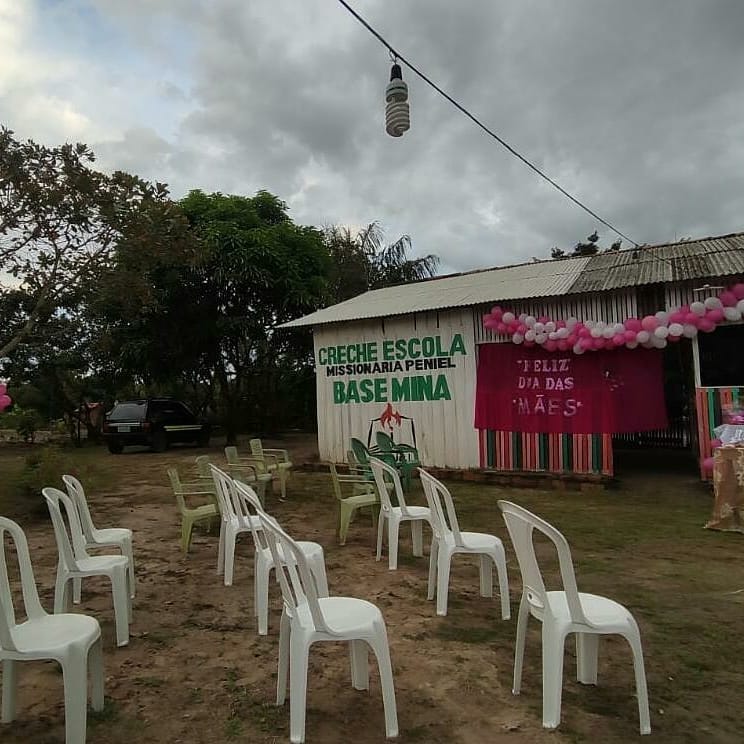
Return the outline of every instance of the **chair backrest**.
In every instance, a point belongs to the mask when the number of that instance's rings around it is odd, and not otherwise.
[[[409,516],[398,471],[393,467],[376,457],[370,456],[369,462],[374,478],[381,504],[382,509],[388,511],[392,509],[392,505],[386,483],[386,479],[393,483],[397,499],[403,515]]]
[[[63,475],[62,478],[69,496],[76,504],[80,518],[82,529],[86,539],[89,542],[93,542],[94,538],[95,527],[89,509],[86,496],[82,485],[78,479],[71,475]]]
[[[179,509],[183,513],[187,508],[183,495],[183,491],[177,469],[174,467],[169,467],[167,470],[167,474],[171,484]]]
[[[449,536],[458,547],[463,545],[462,538],[455,508],[450,492],[443,483],[419,467],[419,473],[424,491],[431,514],[433,531],[437,540],[443,540]]]
[[[227,520],[238,517],[238,513],[236,512],[232,494],[232,480],[228,474],[210,462],[210,471],[213,478],[219,509],[223,520]]]
[[[395,444],[392,438],[386,433],[382,431],[377,431],[375,437],[377,446],[381,451],[386,452],[391,452],[395,449]]]
[[[240,459],[238,454],[237,447],[233,446],[228,446],[224,448],[225,455],[227,462],[231,465],[235,465],[239,464]]]
[[[590,625],[585,616],[581,607],[569,545],[564,536],[549,523],[520,506],[506,500],[498,500],[498,505],[502,512],[517,558],[523,582],[523,591],[532,606],[551,612],[544,583],[534,547],[533,532],[537,530],[546,536],[554,545],[557,551],[562,582],[572,622]]]
[[[243,500],[243,509],[250,517],[249,522],[254,544],[257,551],[269,548],[269,544],[262,530],[258,528],[259,520],[257,519],[261,513],[265,513],[258,496],[254,490],[248,485],[236,479],[232,479],[232,487],[237,498]]]
[[[33,572],[27,541],[22,529],[18,524],[7,518],[0,517],[0,649],[17,651],[13,638],[13,631],[16,625],[16,618],[11,589],[6,552],[7,548],[5,535],[9,534],[14,544],[20,573],[22,593],[25,614],[28,619],[34,619],[47,615],[40,602]]]
[[[262,458],[264,455],[263,451],[262,442],[260,438],[255,438],[250,440],[249,444],[252,455],[256,457]]]
[[[338,472],[335,463],[329,461],[328,465],[335,497],[340,501],[343,500],[343,495],[340,481]]]
[[[369,451],[362,441],[356,438],[351,438],[350,442],[351,444],[351,448],[358,463],[363,466],[369,464]]]
[[[87,552],[85,540],[76,504],[67,494],[58,489],[51,487],[44,487],[41,492],[47,502],[52,521],[60,559],[68,569],[78,570],[78,560],[90,557]],[[63,508],[67,519],[67,525],[62,512]]]
[[[274,561],[275,571],[280,584],[285,611],[292,620],[317,631],[337,635],[326,624],[320,608],[316,584],[301,548],[297,544],[279,525],[275,520],[264,512],[259,512],[259,517]]]
[[[195,464],[197,472],[200,478],[211,478],[210,464],[210,460],[208,455],[200,455],[195,458]]]

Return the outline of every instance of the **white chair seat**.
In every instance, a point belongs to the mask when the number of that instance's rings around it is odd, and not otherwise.
[[[100,628],[98,622],[93,618],[85,615],[67,613],[63,614],[47,615],[32,620],[28,620],[14,627],[13,632],[13,638],[17,651],[24,655],[31,656],[36,655],[40,658],[48,658],[54,655],[55,650],[61,650],[72,644],[86,644],[94,642],[100,635]]]
[[[634,622],[632,615],[624,606],[609,598],[587,593],[579,592],[578,595],[581,606],[588,622],[596,628],[596,632],[604,634],[620,633],[628,629]],[[568,626],[573,625],[565,591],[550,591],[546,593],[550,609],[556,621],[564,623]],[[538,617],[539,609],[535,607],[533,613]],[[579,632],[586,629],[582,627]]]
[[[125,540],[132,540],[132,531],[127,528],[102,528],[100,529],[94,529],[93,536],[96,544],[107,545],[115,545]]]
[[[97,575],[105,571],[111,570],[118,566],[128,567],[128,561],[126,557],[122,556],[91,556],[87,558],[81,558],[77,560],[78,567],[80,572],[85,573],[89,572]]]
[[[429,521],[430,519],[430,510],[428,507],[420,506],[408,506],[407,504],[406,509],[407,515],[403,513],[402,507],[398,506],[393,507],[392,510],[404,520],[409,519],[413,519]]]
[[[499,548],[502,544],[501,540],[494,535],[485,533],[468,532],[466,531],[460,533],[462,540],[462,544],[456,547],[458,552],[469,551],[478,553],[490,551]]]
[[[342,634],[353,629],[358,632],[362,631],[367,626],[371,634],[376,624],[382,621],[382,614],[378,607],[366,600],[344,597],[320,597],[318,603],[325,622],[332,632]]]

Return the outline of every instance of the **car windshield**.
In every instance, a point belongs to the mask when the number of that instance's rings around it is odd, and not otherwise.
[[[140,420],[144,418],[146,403],[144,402],[138,402],[124,403],[116,405],[109,416],[109,420]]]

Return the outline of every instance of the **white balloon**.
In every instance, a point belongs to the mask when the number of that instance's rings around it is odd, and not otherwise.
[[[658,320],[659,323],[663,325],[667,325],[669,318],[669,312],[661,310],[655,313],[654,317]]]
[[[557,333],[554,331],[547,333],[547,335],[549,340],[557,340],[558,338]]]
[[[614,332],[613,336],[624,332],[625,328],[623,324],[618,322],[619,323],[615,323],[613,327]]]
[[[590,331],[592,339],[593,338],[601,338],[602,336],[602,329],[601,329],[597,327],[592,327]]]
[[[647,344],[650,338],[650,334],[647,330],[642,330],[637,333],[637,341],[642,344]]]
[[[578,319],[574,317],[569,317],[566,321],[566,327],[570,330],[571,330],[577,325],[578,321]]]
[[[524,323],[527,327],[531,328],[535,325],[536,321],[535,317],[530,315],[527,315],[524,321]]]
[[[524,336],[524,340],[532,342],[534,342],[536,336],[535,331],[531,328],[525,332]]]
[[[538,321],[533,325],[535,332],[539,334],[544,332],[545,328],[545,327],[543,323]]]
[[[665,348],[667,345],[668,341],[664,338],[653,337],[653,346],[660,349]]]
[[[597,321],[594,327],[599,329],[603,331],[607,326],[607,324],[603,321]]]
[[[592,320],[585,320],[583,324],[585,327],[591,330],[592,329],[596,326],[596,322]]]
[[[691,312],[699,316],[705,315],[705,311],[706,309],[704,303],[699,301],[691,303],[690,308]]]
[[[739,307],[724,307],[723,310],[724,316],[727,321],[735,322],[741,320],[742,315],[738,308]]]
[[[558,329],[557,333],[559,334],[559,338],[562,339],[566,339],[570,335],[570,331],[568,327],[565,327]]]
[[[693,325],[689,324],[683,324],[683,335],[687,338],[693,338],[697,335],[698,331],[697,327]]]
[[[525,339],[525,338],[522,334],[518,333],[514,333],[512,337],[512,339],[513,343],[518,344],[522,344]]]
[[[630,349],[634,349],[638,347],[638,342],[634,340],[635,341],[630,341],[626,342],[626,347]]]
[[[527,313],[521,313],[519,316],[519,322],[523,324],[524,324],[527,317],[528,317]]]
[[[546,331],[550,333],[550,332],[554,332],[556,329],[556,323],[552,321],[548,321],[548,322],[544,324],[545,330]]]
[[[613,337],[615,335],[615,331],[614,326],[606,326],[602,331],[602,335],[605,339],[609,339]]]
[[[683,325],[679,323],[673,323],[668,326],[669,335],[675,337],[682,336],[683,332]]]
[[[744,299],[738,301],[736,307],[742,315],[743,317],[744,315]]]
[[[503,314],[502,318],[502,322],[506,324],[510,324],[516,320],[516,318],[513,312],[508,311]]]
[[[536,333],[535,341],[539,344],[544,344],[547,340],[548,339],[547,334],[543,333]]]
[[[578,355],[583,354],[586,350],[578,343],[573,346],[573,352]]]
[[[666,326],[658,326],[654,331],[654,336],[658,339],[662,339],[660,340],[666,339],[670,332]]]
[[[704,300],[704,304],[707,309],[722,309],[723,305],[721,301],[718,297],[709,297]]]

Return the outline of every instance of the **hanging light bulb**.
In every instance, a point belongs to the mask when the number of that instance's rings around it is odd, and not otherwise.
[[[410,128],[410,119],[408,99],[408,86],[402,79],[402,70],[396,61],[392,66],[389,83],[386,88],[385,94],[386,102],[386,131],[390,136],[399,137]]]

